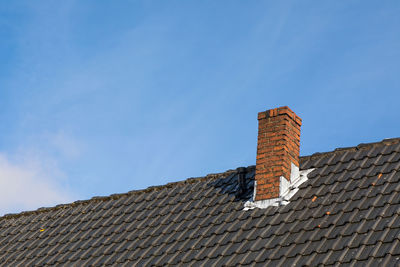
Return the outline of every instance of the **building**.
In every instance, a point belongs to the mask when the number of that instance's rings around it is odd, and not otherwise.
[[[386,139],[380,142],[360,145],[328,152],[299,157],[301,119],[287,106],[259,113],[259,130],[256,165],[142,190],[102,197],[96,197],[89,200],[0,217],[0,266],[34,266],[57,265],[90,266],[161,266],[170,265],[193,266],[315,266],[319,265],[400,266],[400,139]]]

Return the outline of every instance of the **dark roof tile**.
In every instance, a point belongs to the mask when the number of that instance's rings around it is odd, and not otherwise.
[[[247,167],[246,180],[247,189],[241,197],[237,195],[238,185],[236,170],[150,188],[107,197],[99,197],[35,211],[0,217],[0,265],[35,265],[54,264],[84,266],[121,265],[204,265],[209,266],[266,265],[277,266],[304,265],[379,264],[383,266],[399,265],[400,252],[400,139],[392,139],[375,143],[302,157],[300,169],[316,168],[308,176],[309,180],[300,186],[299,190],[286,206],[244,211],[244,202],[250,199],[253,191],[255,170],[254,166]]]

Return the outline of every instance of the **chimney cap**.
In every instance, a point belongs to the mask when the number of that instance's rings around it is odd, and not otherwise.
[[[264,119],[266,118],[275,117],[281,115],[286,115],[288,116],[295,122],[299,125],[301,126],[302,122],[302,119],[287,106],[284,106],[264,111],[258,113],[258,120]]]

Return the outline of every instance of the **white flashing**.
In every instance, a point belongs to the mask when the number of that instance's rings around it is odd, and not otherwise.
[[[290,203],[290,198],[299,191],[299,186],[303,183],[308,180],[307,176],[310,172],[314,170],[314,168],[300,171],[298,167],[292,163],[291,166],[290,182],[285,177],[281,176],[280,179],[280,193],[278,198],[262,200],[257,201],[253,201],[256,191],[257,184],[255,180],[254,187],[253,198],[244,204],[244,210],[254,209],[255,208],[259,208],[264,209],[270,206],[279,206],[286,205]]]

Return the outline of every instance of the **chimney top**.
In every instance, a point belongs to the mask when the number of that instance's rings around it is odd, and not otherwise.
[[[302,122],[302,119],[297,115],[287,106],[277,108],[268,110],[261,112],[258,113],[258,120],[270,117],[274,117],[282,115],[286,115],[291,118],[292,118],[292,120],[300,126],[301,126]]]

